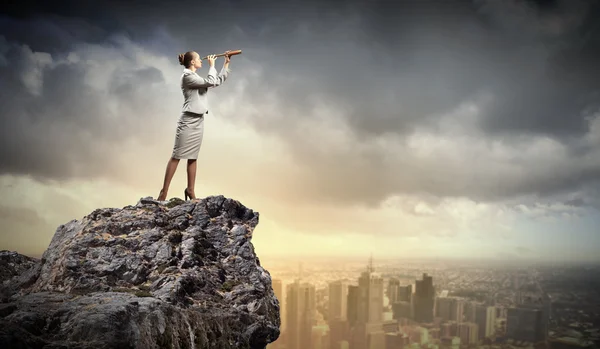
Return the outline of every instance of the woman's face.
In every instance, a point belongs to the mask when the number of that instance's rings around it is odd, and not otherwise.
[[[202,66],[202,61],[199,56],[198,53],[194,52],[194,54],[195,58],[192,61],[192,65],[197,69],[201,68]]]

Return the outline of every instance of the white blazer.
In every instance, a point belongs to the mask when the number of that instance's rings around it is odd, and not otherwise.
[[[205,114],[208,110],[208,105],[207,92],[209,87],[215,87],[221,85],[226,80],[230,70],[223,68],[217,76],[217,70],[213,67],[210,67],[206,78],[201,77],[197,73],[185,68],[183,71],[181,78],[181,87],[184,98],[182,112],[192,112],[198,114]]]

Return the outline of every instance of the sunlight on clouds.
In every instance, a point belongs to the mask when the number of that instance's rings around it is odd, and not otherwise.
[[[350,207],[329,205],[305,204],[296,203],[293,210],[293,215],[286,214],[288,209],[273,202],[264,201],[265,212],[269,212],[269,217],[278,222],[282,226],[308,236],[343,236],[349,234],[356,236],[362,235],[384,239],[392,239],[398,237],[418,237],[431,236],[435,237],[454,236],[472,232],[493,238],[511,232],[517,212],[506,213],[506,207],[481,204],[476,203],[466,199],[446,199],[431,207],[417,197],[405,196],[394,196],[385,201],[380,207],[370,208],[359,206]]]
[[[423,202],[419,202],[415,207],[414,210],[417,215],[425,215],[430,216],[435,214],[435,211],[432,209],[427,204]]]
[[[466,198],[447,198],[427,203],[420,201],[418,197],[406,197],[396,196],[388,199],[387,209],[391,210],[395,208],[417,216],[421,216],[420,220],[421,224],[430,224],[434,226],[431,230],[432,235],[436,235],[435,229],[440,229],[442,235],[458,235],[473,232],[479,234],[492,235],[512,229],[516,217],[514,213],[506,214],[507,208],[504,204],[494,204],[478,203]]]

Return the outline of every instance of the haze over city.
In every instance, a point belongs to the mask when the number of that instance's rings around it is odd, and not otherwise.
[[[433,349],[484,348],[488,349],[545,348],[559,349],[598,348],[600,343],[599,267],[552,266],[528,266],[522,263],[487,263],[468,261],[427,261],[413,262],[372,258],[367,261],[330,260],[326,263],[300,260],[296,265],[281,263],[270,266],[274,291],[280,303],[282,316],[281,335],[278,340],[268,346],[269,349],[350,349]]]

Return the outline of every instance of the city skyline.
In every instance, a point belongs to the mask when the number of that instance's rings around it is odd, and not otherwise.
[[[595,348],[600,340],[600,333],[596,330],[600,315],[597,311],[597,269],[575,269],[562,267],[513,269],[493,267],[466,268],[450,264],[443,265],[433,264],[409,267],[402,263],[379,265],[364,260],[361,268],[358,264],[340,271],[335,264],[314,263],[312,272],[305,272],[304,267],[291,274],[286,269],[272,267],[274,292],[280,303],[282,315],[281,335],[277,341],[269,345],[267,349],[294,348],[298,333],[309,331],[308,327],[312,326],[312,336],[300,336],[305,339],[301,346],[308,349],[371,348],[381,349],[426,348],[470,348],[505,349],[528,348],[552,348],[562,345],[568,348]],[[303,299],[298,299],[298,289],[310,290]],[[435,288],[435,294],[430,292],[428,282]],[[294,306],[299,301],[303,306]]]
[[[599,5],[595,2],[570,0],[554,1],[413,1],[287,2],[231,0],[205,3],[181,1],[175,4],[108,1],[98,4],[71,1],[58,5],[33,1],[26,9],[12,4],[0,17],[0,131],[0,248],[40,257],[58,226],[102,207],[123,207],[159,193],[182,102],[177,54],[193,49],[204,55],[242,48],[243,54],[232,58],[230,78],[210,93],[205,135],[198,163],[197,196],[223,195],[240,201],[262,215],[252,240],[260,258],[291,256],[365,256],[372,252],[380,257],[507,260],[530,262],[599,262],[600,190],[600,75],[594,64],[600,59]],[[185,167],[180,163],[168,196],[183,198]]]

